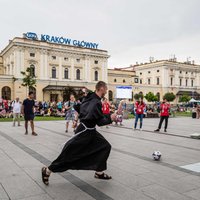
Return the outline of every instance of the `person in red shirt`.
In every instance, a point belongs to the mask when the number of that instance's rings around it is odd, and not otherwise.
[[[102,103],[102,111],[105,116],[110,116],[110,105],[107,99],[105,97]],[[108,128],[108,126],[105,127]]]
[[[167,132],[168,121],[169,115],[170,105],[165,98],[164,100],[163,98],[163,102],[160,106],[160,120],[159,124],[158,129],[155,130],[155,132],[159,132],[161,128],[163,122],[165,119],[165,123],[164,132]]]
[[[136,100],[135,107],[135,111],[136,115],[135,120],[134,130],[136,130],[137,125],[138,121],[139,118],[140,120],[140,130],[142,130],[143,118],[144,114],[144,110],[146,106],[145,103],[144,103],[142,98],[138,98],[140,99],[137,101]]]

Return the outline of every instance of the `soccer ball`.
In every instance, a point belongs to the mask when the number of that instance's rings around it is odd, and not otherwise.
[[[154,151],[152,155],[154,160],[159,161],[161,157],[161,152],[157,151]]]

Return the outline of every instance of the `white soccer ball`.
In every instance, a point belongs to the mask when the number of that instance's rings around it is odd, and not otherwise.
[[[161,152],[159,151],[154,151],[152,155],[152,156],[154,160],[159,161],[161,157]]]

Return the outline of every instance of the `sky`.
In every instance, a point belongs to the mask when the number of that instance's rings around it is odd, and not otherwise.
[[[108,68],[121,67],[129,67],[131,64],[148,62],[150,57],[154,57],[154,60],[164,59],[168,59],[174,55],[177,57],[178,61],[195,60],[195,63],[200,64],[200,11],[199,13],[200,4],[200,0],[55,0],[0,0],[1,9],[0,16],[0,51],[7,45],[9,40],[17,36],[21,37],[23,33],[30,32],[40,33],[57,36],[63,36],[69,38],[99,43],[99,49],[107,50],[110,56],[108,63]]]

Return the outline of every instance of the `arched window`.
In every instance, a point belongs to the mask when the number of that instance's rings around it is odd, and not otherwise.
[[[155,95],[158,97],[158,101],[160,101],[160,93],[159,92]]]
[[[56,67],[53,67],[52,70],[52,78],[56,78]]]
[[[115,80],[114,78],[114,82],[117,82],[116,78]]]
[[[65,68],[64,73],[64,79],[68,79],[69,77],[68,68]]]
[[[32,86],[29,87],[29,92],[33,92],[34,94],[34,99],[36,99],[36,88]]]
[[[113,92],[110,90],[109,89],[108,96],[109,101],[113,101]]]
[[[6,86],[2,88],[2,98],[6,100],[11,100],[11,91],[10,87]]]
[[[98,81],[98,71],[95,71],[95,75],[94,73],[95,77],[95,81]]]
[[[124,78],[123,81],[124,84],[126,82]]]
[[[35,66],[34,65],[30,65],[30,75],[33,77],[35,77]]]
[[[76,72],[76,79],[79,80],[80,80],[80,69],[77,69]]]

